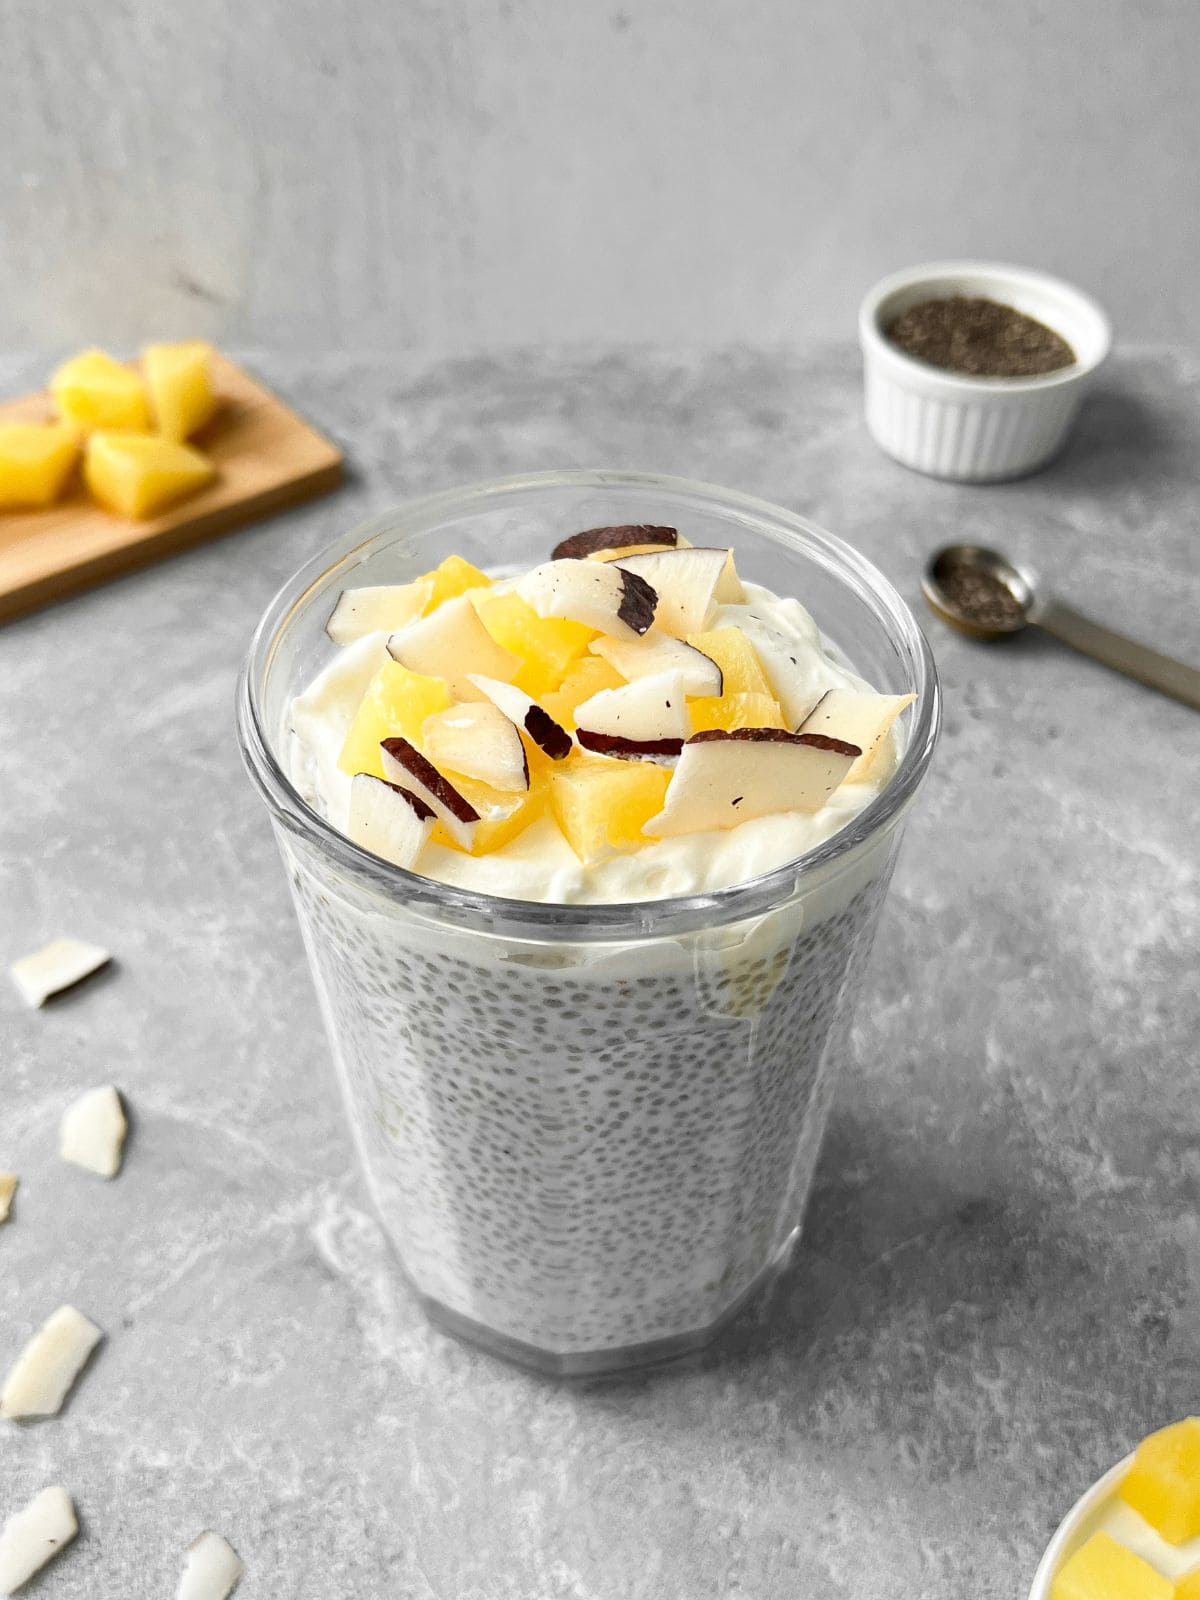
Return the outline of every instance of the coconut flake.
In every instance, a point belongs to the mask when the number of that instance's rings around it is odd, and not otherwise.
[[[68,938],[57,938],[40,950],[13,963],[9,970],[26,1003],[35,1008],[43,1005],[48,998],[75,985],[107,964],[111,958],[110,954],[99,946]]]
[[[850,783],[870,780],[872,766],[895,720],[917,697],[912,693],[896,696],[845,689],[831,689],[819,702],[803,723],[800,731],[835,737],[860,746],[862,753],[851,768],[844,781]]]
[[[89,1091],[72,1104],[63,1115],[60,1130],[60,1157],[103,1178],[113,1178],[120,1171],[123,1146],[127,1131],[127,1122],[118,1092],[113,1086],[104,1086]]]
[[[0,1395],[0,1415],[10,1419],[52,1416],[57,1414],[96,1345],[103,1336],[102,1330],[72,1306],[64,1305],[54,1312],[27,1343],[9,1372]]]
[[[325,631],[332,642],[340,646],[347,645],[374,632],[395,632],[421,615],[432,596],[433,586],[431,579],[426,578],[402,585],[368,586],[342,591],[326,625]]]
[[[10,1214],[12,1200],[15,1195],[19,1181],[17,1175],[7,1172],[0,1172],[0,1223],[7,1221]]]
[[[176,1600],[225,1600],[243,1575],[244,1565],[234,1550],[222,1536],[207,1529],[188,1547]]]
[[[72,1499],[60,1485],[45,1488],[25,1507],[11,1515],[0,1532],[0,1595],[9,1596],[15,1592],[64,1548],[76,1535],[78,1527]]]

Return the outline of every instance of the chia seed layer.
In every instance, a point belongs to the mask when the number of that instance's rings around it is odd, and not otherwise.
[[[753,926],[612,949],[567,943],[511,944],[489,935],[432,930],[288,836],[283,845],[355,1135],[380,1212],[416,1288],[430,1304],[546,1354],[547,1365],[670,1339],[699,1343],[773,1261],[798,1226],[822,1134],[836,1043],[847,1021],[891,866],[887,839],[831,890],[794,902]]]

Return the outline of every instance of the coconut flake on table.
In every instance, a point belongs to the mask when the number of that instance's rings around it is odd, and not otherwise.
[[[72,1499],[60,1485],[45,1488],[23,1508],[11,1514],[0,1532],[0,1595],[11,1596],[62,1550],[77,1534],[78,1526]]]
[[[10,1214],[11,1204],[16,1192],[19,1182],[17,1175],[9,1172],[0,1172],[0,1223],[7,1221]]]
[[[64,1305],[54,1312],[27,1343],[10,1370],[0,1393],[0,1415],[10,1420],[57,1415],[75,1382],[103,1334],[102,1330],[72,1306]]]
[[[113,1178],[121,1168],[123,1146],[127,1131],[127,1122],[119,1094],[111,1085],[90,1090],[73,1103],[63,1115],[60,1130],[60,1157],[103,1178]]]
[[[244,1565],[234,1550],[222,1536],[209,1529],[198,1536],[188,1548],[177,1594],[177,1600],[225,1600],[243,1575]]]
[[[108,951],[94,944],[69,938],[57,938],[40,950],[17,961],[10,966],[10,973],[23,997],[31,1007],[40,1007],[52,996],[72,987],[104,966],[112,959]]]

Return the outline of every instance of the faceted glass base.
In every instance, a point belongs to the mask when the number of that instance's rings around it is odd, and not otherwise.
[[[508,1336],[458,1313],[430,1297],[417,1294],[423,1308],[432,1323],[459,1339],[497,1357],[543,1375],[571,1379],[582,1379],[630,1372],[678,1361],[703,1349],[719,1337],[758,1294],[787,1266],[801,1231],[798,1225],[786,1238],[781,1248],[738,1298],[707,1326],[650,1342],[617,1348],[566,1352],[543,1349]]]

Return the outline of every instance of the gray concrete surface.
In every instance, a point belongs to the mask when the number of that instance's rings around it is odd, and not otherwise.
[[[1195,85],[1200,65],[1200,9],[1186,0],[907,0],[647,0],[563,1],[211,0],[205,6],[146,0],[6,0],[0,56],[0,228],[0,349],[102,342],[130,348],[156,333],[205,333],[231,343],[452,353],[549,341],[722,343],[850,337],[858,298],[881,273],[942,255],[993,255],[1065,273],[1104,299],[1126,337],[1200,340],[1200,306],[1193,288],[1200,238]]]
[[[356,477],[341,495],[0,630],[0,957],[6,962],[60,931],[105,942],[118,956],[112,973],[34,1014],[0,975],[0,1162],[23,1175],[14,1221],[0,1231],[0,1363],[60,1301],[74,1301],[109,1333],[62,1418],[31,1428],[0,1425],[0,1514],[54,1480],[76,1495],[84,1534],[36,1592],[55,1600],[172,1594],[181,1549],[202,1526],[221,1528],[247,1560],[244,1594],[279,1600],[717,1600],[964,1600],[1022,1597],[1044,1540],[1078,1491],[1150,1428],[1194,1409],[1200,1331],[1196,788],[1197,715],[1037,641],[988,650],[930,626],[947,693],[946,737],[894,883],[800,1250],[783,1280],[703,1359],[655,1376],[562,1389],[508,1369],[428,1328],[393,1266],[358,1178],[268,821],[239,767],[230,718],[235,671],[256,617],[278,583],[344,526],[413,493],[503,471],[600,463],[699,475],[778,499],[852,539],[914,597],[921,555],[949,536],[991,539],[1034,563],[1099,616],[1197,655],[1200,363],[1164,353],[1132,356],[1111,369],[1062,461],[1027,483],[968,491],[912,476],[880,456],[862,431],[854,353],[832,347],[804,359],[750,353],[538,358],[396,367],[385,361],[264,358],[261,370],[352,449]],[[80,1089],[113,1080],[127,1093],[136,1122],[123,1175],[110,1186],[60,1164],[55,1155],[59,1111]],[[34,361],[0,367],[5,389],[34,380]]]

